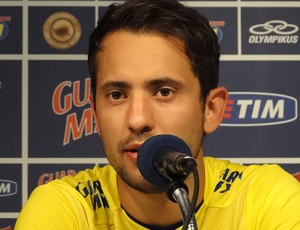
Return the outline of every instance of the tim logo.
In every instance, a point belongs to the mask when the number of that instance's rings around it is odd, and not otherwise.
[[[291,122],[297,119],[297,100],[294,98],[286,95],[269,93],[247,92],[230,92],[229,95],[229,99],[227,103],[226,111],[223,118],[221,126],[257,126],[276,125]]]
[[[17,192],[17,183],[13,181],[0,179],[0,197],[11,196],[16,194]]]

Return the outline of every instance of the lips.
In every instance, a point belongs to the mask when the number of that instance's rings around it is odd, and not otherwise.
[[[130,144],[127,146],[126,147],[124,151],[124,152],[129,158],[135,162],[136,162],[139,148],[141,147],[141,144],[137,143],[133,143],[131,144]]]

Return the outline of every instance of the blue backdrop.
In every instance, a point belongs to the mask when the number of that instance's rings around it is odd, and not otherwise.
[[[74,175],[80,170],[107,162],[102,149],[88,102],[89,88],[88,70],[86,61],[89,35],[93,29],[99,16],[103,15],[108,5],[113,2],[100,0],[78,1],[17,0],[5,1],[0,0],[0,228],[12,229],[21,208],[34,188],[49,181],[69,174]],[[220,71],[220,84],[228,88],[230,95],[222,125],[216,132],[205,138],[205,154],[227,159],[245,164],[278,163],[290,173],[300,171],[300,122],[298,117],[300,92],[300,44],[299,39],[300,13],[300,1],[246,1],[242,0],[202,1],[181,1],[197,9],[209,18],[211,25],[218,36],[222,51]]]

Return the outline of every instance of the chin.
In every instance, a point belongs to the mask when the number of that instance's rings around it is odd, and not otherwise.
[[[152,194],[159,194],[164,193],[166,192],[166,188],[158,187],[147,182],[143,183],[141,183],[137,184],[137,183],[129,185],[130,186],[134,189],[139,191],[143,193]]]
[[[125,183],[132,188],[143,193],[164,193],[166,190],[166,188],[159,187],[154,185],[150,183],[144,178],[143,177],[137,169],[138,172],[134,173],[136,175],[134,176],[127,172],[119,172],[118,174]]]

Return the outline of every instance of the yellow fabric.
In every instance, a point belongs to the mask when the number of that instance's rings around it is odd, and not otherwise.
[[[274,165],[254,166],[244,166],[212,158],[204,158],[206,178],[204,203],[196,214],[198,229],[213,230],[219,229],[226,230],[259,230],[269,230],[273,229],[282,230],[300,230],[300,183],[279,167]],[[15,226],[15,230],[21,230],[34,229],[38,230],[47,229],[85,230],[130,229],[142,230],[147,229],[131,219],[120,206],[116,180],[116,174],[111,165],[102,168],[96,167],[79,173],[74,177],[68,176],[60,180],[56,180],[45,185],[40,186],[34,190],[22,211]]]

